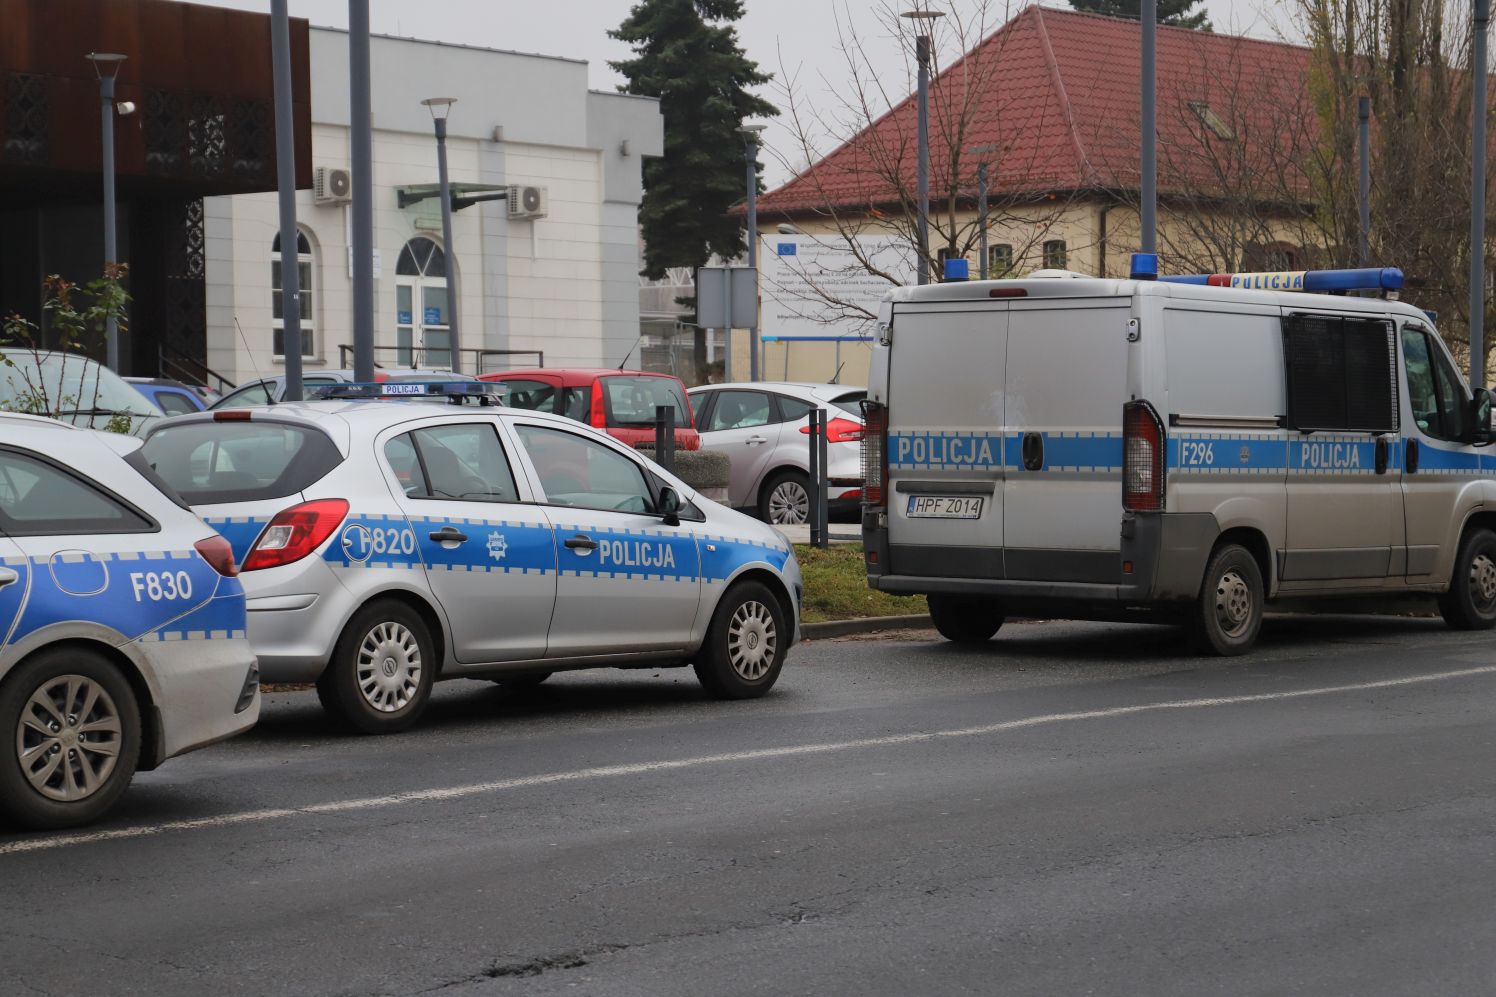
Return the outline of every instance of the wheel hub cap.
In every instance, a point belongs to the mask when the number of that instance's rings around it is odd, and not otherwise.
[[[413,634],[400,623],[386,622],[372,628],[361,643],[357,663],[357,681],[361,693],[370,706],[383,713],[395,713],[408,706],[419,688],[423,664],[419,646]]]
[[[1486,555],[1482,554],[1474,558],[1471,565],[1471,589],[1483,605],[1487,607],[1496,602],[1496,562]]]
[[[809,497],[805,489],[795,481],[786,481],[779,484],[770,495],[770,521],[776,524],[802,524],[809,520]]]
[[[774,662],[777,646],[777,631],[773,615],[766,606],[756,601],[749,601],[738,607],[730,622],[727,635],[729,660],[735,672],[744,680],[755,681],[763,678]]]
[[[1227,636],[1238,637],[1249,627],[1253,610],[1251,592],[1244,578],[1233,569],[1222,576],[1217,585],[1215,606],[1218,623]]]
[[[49,679],[34,691],[22,710],[16,733],[17,759],[28,782],[42,797],[59,802],[76,802],[92,795],[105,785],[115,768],[124,732],[115,703],[104,688],[92,679],[78,675],[66,675]]]

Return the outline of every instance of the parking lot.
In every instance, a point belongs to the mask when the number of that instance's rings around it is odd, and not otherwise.
[[[922,993],[1479,992],[1493,979],[1496,869],[1496,674],[1488,636],[1451,633],[1434,620],[1336,617],[1271,619],[1255,656],[1222,660],[1188,656],[1176,631],[1106,624],[1011,624],[985,649],[963,650],[924,633],[814,642],[795,649],[773,694],[749,705],[711,702],[687,671],[575,672],[524,694],[473,681],[439,685],[423,724],[406,734],[370,739],[330,734],[312,692],[271,693],[252,733],[143,775],[107,821],[71,834],[0,836],[0,916],[11,927],[0,947],[7,993],[76,993],[109,979],[111,992],[290,994],[485,994]]]

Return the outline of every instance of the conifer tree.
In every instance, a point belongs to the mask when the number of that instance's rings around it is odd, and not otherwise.
[[[1204,9],[1191,12],[1192,8],[1199,7],[1203,0],[1157,0],[1157,20],[1159,24],[1209,31],[1213,28]],[[1141,0],[1070,0],[1071,6],[1076,10],[1135,20],[1140,18]]]

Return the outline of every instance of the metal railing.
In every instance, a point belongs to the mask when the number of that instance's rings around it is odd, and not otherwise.
[[[517,350],[462,348],[457,351],[464,359],[463,371],[481,375],[526,366],[545,367],[544,352],[540,350]],[[374,346],[375,367],[449,368],[452,351],[448,348],[431,348],[415,346]],[[353,367],[353,345],[342,344],[338,347],[340,368]],[[536,362],[516,364],[512,357],[532,357]],[[442,359],[441,363],[432,362],[431,357]],[[382,362],[380,358],[390,358]]]
[[[179,349],[164,343],[158,343],[158,376],[188,383],[201,384],[221,393],[226,393],[234,389],[237,385],[208,366],[203,362]]]

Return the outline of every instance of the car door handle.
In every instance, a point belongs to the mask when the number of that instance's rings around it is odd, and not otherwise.
[[[1031,471],[1041,471],[1044,466],[1044,439],[1041,434],[1034,432],[1028,432],[1023,435],[1020,446],[1022,462],[1025,469]]]
[[[589,551],[596,550],[600,544],[595,540],[587,536],[579,534],[564,541],[564,545],[569,549],[583,551]]]
[[[20,576],[19,573],[12,569],[0,567],[0,588],[19,581]]]
[[[765,437],[760,435],[756,435],[746,439],[746,444],[753,445],[767,443],[768,439]]]
[[[1406,473],[1413,474],[1418,472],[1419,466],[1419,442],[1415,439],[1407,439],[1405,449],[1405,469]]]
[[[430,540],[437,542],[447,542],[460,543],[468,541],[468,537],[451,526],[448,526],[439,531],[433,532],[428,534]]]

